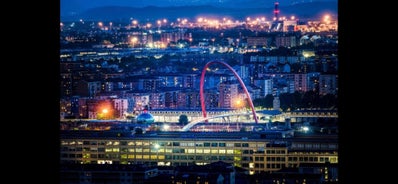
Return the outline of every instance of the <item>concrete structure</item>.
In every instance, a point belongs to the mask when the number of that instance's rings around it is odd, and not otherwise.
[[[283,168],[294,168],[299,166],[304,163],[338,163],[338,135],[313,135],[288,138],[282,138],[278,132],[231,132],[227,133],[223,132],[161,132],[132,135],[131,131],[61,131],[60,138],[60,162],[63,164],[71,163],[80,164],[100,164],[104,163],[113,164],[143,164],[156,166],[186,166],[193,162],[199,165],[204,165],[219,161],[223,161],[248,170],[251,174],[263,171],[277,171]]]
[[[236,101],[238,97],[238,83],[223,82],[225,83],[221,83],[219,87],[219,107],[224,108],[233,108],[235,104],[234,105],[234,101]]]

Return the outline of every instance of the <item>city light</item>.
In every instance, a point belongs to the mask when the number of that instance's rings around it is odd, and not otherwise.
[[[163,130],[166,131],[167,131],[171,128],[170,127],[168,124],[164,124],[163,126]]]
[[[147,23],[146,26],[148,29],[151,28],[152,24],[151,23]]]
[[[114,19],[91,19],[68,21],[60,22],[61,34],[60,75],[61,83],[60,116],[62,134],[61,143],[61,162],[83,164],[102,163],[133,165],[140,164],[153,166],[168,165],[173,167],[211,164],[219,161],[239,167],[254,176],[263,173],[283,172],[285,167],[299,168],[311,164],[337,163],[337,106],[333,103],[337,100],[338,84],[337,20],[334,14],[318,15],[314,18],[301,19],[299,13],[294,16],[279,14],[278,8],[273,19],[265,14],[251,12],[236,19],[227,15],[211,15],[201,14],[197,17],[184,17],[174,20],[177,15],[151,18],[135,13],[136,18]],[[335,170],[330,170],[325,178],[330,180]],[[276,184],[283,181],[274,178]]]
[[[138,38],[136,37],[132,37],[130,40],[130,42],[133,48],[134,47],[135,47],[136,42],[137,44]]]
[[[156,143],[155,142],[154,147],[157,151],[160,147],[160,145]]]

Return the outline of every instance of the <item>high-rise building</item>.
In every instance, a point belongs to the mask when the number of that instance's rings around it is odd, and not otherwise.
[[[165,91],[165,108],[169,108],[172,109],[177,107],[178,97],[179,90],[169,90]]]
[[[267,47],[269,46],[268,41],[269,38],[265,37],[248,37],[247,40],[247,46],[250,47]]]
[[[331,74],[323,74],[319,76],[319,92],[321,95],[332,94],[337,94],[338,87],[337,82],[337,75]]]
[[[183,74],[183,88],[195,88],[195,86],[198,76],[195,74]]]
[[[112,100],[114,104],[113,104],[115,112],[115,117],[118,118],[123,118],[126,113],[127,111],[128,113],[128,106],[129,108],[128,104],[129,100],[125,98],[124,99],[122,98],[117,98]]]
[[[188,90],[184,90],[180,91],[177,95],[177,108],[198,108],[200,107],[199,92],[198,90],[194,90],[190,89]]]
[[[161,109],[165,107],[165,92],[152,92],[150,96],[149,103],[149,109]]]
[[[294,87],[295,91],[302,92],[306,92],[308,90],[307,81],[308,83],[307,78],[307,74],[301,74],[298,73],[294,74]]]
[[[265,79],[255,79],[254,81],[254,85],[255,85],[259,87],[260,87],[261,91],[260,96],[263,97],[267,96],[268,94],[272,94],[273,88],[273,80],[269,78]]]
[[[238,85],[237,83],[225,82],[223,83],[221,83],[219,87],[219,107],[224,108],[233,108],[234,102],[238,97]]]
[[[153,77],[147,77],[145,78],[139,79],[138,91],[139,90],[153,91],[160,87],[162,87],[161,79],[160,79]]]
[[[276,47],[293,47],[297,46],[297,40],[295,36],[277,36],[276,35],[275,40]]]

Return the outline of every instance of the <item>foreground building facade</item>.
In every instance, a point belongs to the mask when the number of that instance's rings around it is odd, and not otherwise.
[[[213,132],[209,133],[197,132],[163,132],[140,134],[132,134],[131,131],[61,131],[60,160],[62,164],[145,164],[149,166],[186,166],[194,164],[199,165],[204,165],[219,161],[223,161],[248,170],[250,174],[259,173],[263,171],[270,172],[281,170],[283,168],[299,168],[300,164],[321,163],[338,163],[338,142],[337,135],[307,135],[284,138],[279,137],[278,133],[256,132]]]

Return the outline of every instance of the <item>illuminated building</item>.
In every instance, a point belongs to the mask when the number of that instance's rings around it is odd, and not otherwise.
[[[237,100],[238,96],[238,84],[236,83],[224,82],[220,84],[219,89],[219,107],[224,108],[232,108],[234,105],[234,101]]]
[[[248,37],[247,40],[247,46],[250,47],[268,47],[269,45],[268,40],[270,39],[266,37]]]
[[[261,97],[264,97],[268,95],[268,94],[272,94],[273,86],[273,80],[268,78],[262,78],[260,79],[254,79],[254,84],[259,87],[261,88]]]
[[[323,95],[330,94],[337,94],[338,86],[338,76],[336,75],[329,74],[319,75],[319,93]]]
[[[186,166],[194,162],[198,165],[204,165],[219,161],[223,161],[248,170],[252,174],[262,171],[277,171],[283,168],[296,168],[305,163],[338,163],[338,142],[337,135],[332,135],[292,136],[292,132],[283,130],[263,132],[167,132],[161,132],[141,134],[132,134],[131,130],[119,131],[112,130],[108,131],[61,131],[60,138],[60,162],[63,164],[69,163],[86,164],[145,164],[155,166]]]
[[[188,89],[184,90],[179,93],[178,92],[177,101],[177,108],[193,108],[200,107],[199,100],[199,96],[198,91],[191,89]]]
[[[297,30],[296,25],[297,27],[297,20],[284,20],[283,23],[283,32],[293,32]]]
[[[277,36],[275,37],[275,41],[276,47],[293,47],[297,46],[297,43],[296,38],[293,34],[292,36]]]
[[[279,10],[279,2],[275,2],[274,5],[274,17],[277,21],[278,20],[280,11]]]
[[[293,74],[294,76],[294,83],[295,91],[301,92],[305,92],[308,91],[308,87],[307,86],[309,81],[307,79],[307,74],[297,73]]]

